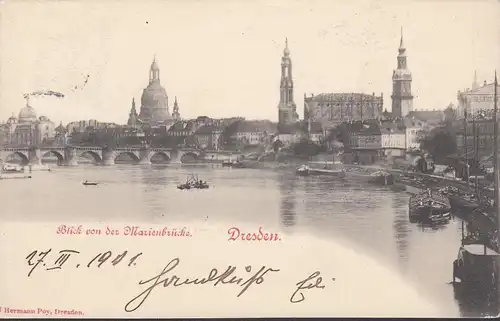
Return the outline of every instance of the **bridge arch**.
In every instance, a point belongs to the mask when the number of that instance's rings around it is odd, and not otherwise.
[[[180,160],[182,164],[183,163],[190,163],[197,162],[198,158],[198,156],[196,153],[192,152],[187,152],[182,155]]]
[[[48,151],[47,151],[42,154],[41,160],[43,163],[43,158],[47,156],[53,155],[57,157],[58,163],[62,163],[64,161],[64,157],[60,152],[52,150]]]
[[[131,157],[134,162],[139,162],[139,160],[138,156],[134,153],[130,151],[125,151],[121,152],[115,152],[114,159],[115,163],[117,161],[119,161],[120,156],[122,156],[126,155]]]
[[[152,159],[154,163],[153,157],[158,156],[160,156],[162,158],[163,162],[170,162],[171,160],[170,155],[167,154],[167,153],[160,151],[154,151],[150,153],[149,157],[149,161],[152,162]]]
[[[97,163],[101,163],[102,161],[102,160],[101,156],[97,153],[93,151],[88,150],[88,151],[79,152],[78,157],[85,157],[87,155],[91,156],[95,161]]]
[[[8,154],[3,161],[5,162],[9,161],[7,160],[13,156],[17,156],[21,158],[21,165],[26,165],[29,163],[29,159],[27,155],[22,152],[16,151],[15,151]]]

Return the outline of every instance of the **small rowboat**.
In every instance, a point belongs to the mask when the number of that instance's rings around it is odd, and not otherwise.
[[[99,184],[98,182],[90,182],[86,181],[82,183],[83,185],[88,186],[95,186]]]

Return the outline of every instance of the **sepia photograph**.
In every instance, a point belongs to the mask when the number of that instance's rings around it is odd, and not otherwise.
[[[492,317],[500,315],[500,242],[499,238],[500,178],[499,144],[500,0],[429,1],[361,0],[354,1],[300,0],[193,0],[67,1],[3,0],[0,4],[0,264],[0,318],[111,318],[432,317]]]

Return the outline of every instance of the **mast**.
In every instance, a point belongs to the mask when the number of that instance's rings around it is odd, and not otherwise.
[[[498,109],[497,103],[498,97],[497,89],[498,85],[496,71],[495,69],[494,93],[494,112],[493,116],[494,120],[494,151],[493,155],[494,161],[494,189],[495,201],[494,199],[495,212],[498,218],[500,202],[499,183],[500,178],[499,174],[498,153],[498,121],[497,117]]]
[[[465,102],[464,121],[464,136],[465,158],[466,174],[466,178],[467,184],[469,187],[469,173],[468,154],[467,145],[468,141],[467,128],[468,123],[467,118],[468,111],[467,108],[467,99]]]
[[[476,114],[472,114],[472,124],[473,144],[473,165],[475,169],[476,167],[476,163],[477,165],[479,161],[478,136],[478,127],[477,129],[476,124],[475,117],[476,119]],[[479,196],[478,181],[478,177],[476,172],[475,175],[475,184],[474,188],[476,197],[479,203]]]

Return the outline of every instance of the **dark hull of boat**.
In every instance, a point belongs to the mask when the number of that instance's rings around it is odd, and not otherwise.
[[[297,170],[296,173],[297,175],[302,176],[309,176],[309,171],[305,170]]]
[[[377,177],[372,177],[367,181],[372,184],[385,186],[394,184],[394,180],[392,177],[376,176]]]
[[[428,206],[420,206],[422,207],[417,207],[413,209],[410,209],[409,217],[411,222],[417,222],[417,221],[433,223],[450,221],[451,217],[451,213],[450,215],[451,209],[449,208],[435,208]]]
[[[472,211],[478,208],[479,207],[477,203],[468,201],[458,196],[448,196],[451,206],[451,208],[455,211]]]
[[[83,183],[83,185],[88,186],[95,186],[99,184],[97,183]]]

